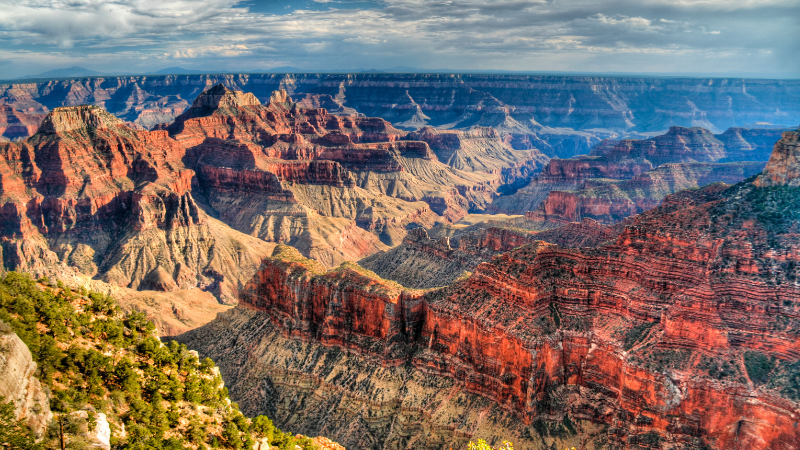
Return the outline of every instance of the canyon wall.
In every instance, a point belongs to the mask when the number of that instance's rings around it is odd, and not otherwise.
[[[121,120],[96,106],[57,108],[50,112],[35,135],[24,142],[0,144],[0,210],[0,238],[4,267],[9,270],[27,271],[35,275],[67,275],[69,267],[81,274],[123,287],[166,291],[199,287],[212,292],[221,302],[235,302],[237,291],[255,270],[258,263],[274,246],[218,225],[216,221],[205,214],[191,195],[191,181],[194,173],[182,164],[183,149],[163,131],[142,131],[129,128]]]
[[[263,102],[267,102],[273,91],[283,88],[305,106],[322,107],[344,114],[360,113],[372,117],[380,117],[407,130],[427,126],[466,129],[476,125],[492,127],[507,136],[510,143],[517,149],[537,148],[550,156],[567,157],[585,153],[601,139],[633,132],[650,132],[664,130],[673,125],[704,127],[716,132],[762,122],[791,127],[800,122],[800,84],[795,80],[762,80],[728,79],[559,76],[415,74],[212,74],[208,75],[187,75],[94,77],[60,80],[9,82],[0,85],[0,102],[21,111],[40,114],[59,106],[90,104],[101,106],[123,119],[148,127],[170,121],[188,107],[201,92],[217,83],[253,94]]]
[[[781,130],[731,128],[723,134],[715,135],[703,128],[688,128],[672,126],[666,134],[643,140],[605,140],[592,149],[591,154],[568,159],[553,159],[530,183],[513,194],[499,198],[488,207],[487,211],[521,214],[531,210],[537,212],[540,220],[578,221],[585,217],[611,224],[657,206],[666,195],[683,189],[694,188],[716,182],[735,183],[760,172],[774,145],[780,139]]]
[[[434,134],[414,137],[379,118],[330,114],[324,109],[301,108],[283,89],[272,93],[265,105],[256,96],[217,85],[202,93],[173,123],[148,131],[124,121],[97,106],[58,107],[47,113],[35,135],[20,142],[0,143],[0,234],[4,269],[64,277],[83,276],[133,290],[170,292],[197,289],[212,293],[221,303],[236,303],[237,292],[278,242],[292,245],[329,268],[398,245],[410,229],[457,221],[472,210],[485,208],[510,183],[525,182],[549,159],[535,150],[513,150],[496,131],[441,131],[448,143],[436,145],[439,151],[464,152],[481,163],[458,168],[441,162],[425,139],[436,142]]]
[[[438,238],[431,238],[426,230],[419,228],[408,233],[401,245],[386,251],[382,251],[358,261],[359,265],[374,272],[383,278],[399,282],[406,287],[424,289],[450,285],[459,278],[470,275],[480,263],[488,261],[497,255],[521,246],[541,240],[567,247],[592,247],[614,238],[620,231],[587,218],[580,222],[566,223],[544,231],[535,231],[540,222],[520,220],[506,222],[492,221],[454,230],[441,230],[448,225],[441,225],[431,230],[432,234],[447,234]]]
[[[423,291],[407,289],[351,264],[328,272],[285,247],[266,260],[248,286],[237,309],[181,338],[202,352],[218,358],[233,395],[249,413],[271,410],[284,422],[322,428],[342,442],[361,435],[360,448],[448,448],[470,438],[510,439],[521,449],[571,445],[583,448],[670,449],[799,448],[800,392],[798,331],[800,324],[798,277],[800,192],[791,179],[768,174],[790,173],[797,132],[790,132],[776,145],[771,169],[762,175],[775,181],[771,188],[745,182],[730,186],[716,184],[671,195],[659,207],[630,219],[617,239],[594,248],[570,249],[536,240],[478,265],[473,274],[445,288]]]

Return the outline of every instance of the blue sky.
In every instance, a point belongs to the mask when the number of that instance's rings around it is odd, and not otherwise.
[[[282,1],[190,0],[61,0],[0,0],[0,80],[76,65],[108,73],[136,73],[177,66],[208,71],[258,71],[287,65],[310,71],[344,71],[409,66],[424,69],[548,71],[603,73],[609,72],[800,78],[798,0],[495,0],[380,0],[286,0]]]

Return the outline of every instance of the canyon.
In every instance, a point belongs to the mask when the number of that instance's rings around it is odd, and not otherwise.
[[[750,129],[732,128],[717,136],[701,127],[688,128],[672,126],[667,133],[648,139],[605,140],[593,148],[589,154],[568,159],[552,159],[539,175],[535,176],[530,183],[513,194],[498,198],[486,211],[519,214],[534,210],[540,219],[561,222],[579,221],[584,217],[610,224],[614,223],[657,206],[666,195],[685,189],[694,188],[717,182],[733,184],[758,173],[763,169],[775,142],[780,138],[781,129]]]
[[[798,281],[800,192],[797,187],[798,131],[784,133],[762,174],[731,186],[719,183],[670,195],[658,207],[626,220],[617,237],[593,247],[569,248],[536,239],[478,264],[473,273],[439,289],[409,289],[349,262],[331,271],[288,246],[279,246],[242,291],[239,305],[205,326],[182,335],[180,340],[217,360],[233,396],[248,413],[264,412],[307,433],[320,432],[352,448],[458,448],[471,439],[510,440],[520,449],[576,447],[584,449],[798,448],[800,410]],[[428,244],[444,251],[443,241]]]
[[[800,81],[788,80],[556,76],[437,74],[209,74],[151,76],[93,77],[59,80],[0,82],[0,103],[27,114],[44,114],[56,107],[89,104],[100,106],[124,120],[149,128],[160,123],[169,123],[186,109],[202,91],[220,83],[231,89],[253,93],[261,102],[267,102],[274,90],[284,89],[304,107],[313,108],[323,107],[336,114],[358,114],[382,118],[404,129],[413,130],[428,126],[466,130],[475,126],[494,127],[516,149],[536,148],[551,157],[567,158],[588,152],[590,148],[604,138],[645,137],[665,130],[670,126],[703,127],[718,133],[730,127],[754,127],[758,122],[786,128],[800,122]]]
[[[324,109],[303,108],[283,90],[275,91],[264,105],[254,95],[217,85],[205,91],[174,121],[147,131],[96,106],[59,107],[49,111],[33,136],[20,142],[0,143],[0,221],[3,267],[42,276],[58,276],[101,291],[113,291],[151,313],[168,336],[188,329],[224,310],[215,304],[235,305],[240,290],[277,243],[291,244],[329,268],[400,244],[409,229],[455,222],[474,209],[482,209],[498,196],[501,187],[527,182],[549,159],[535,150],[513,150],[494,129],[424,131],[416,134],[397,129],[383,119],[330,114]],[[172,310],[163,315],[159,292],[175,292]],[[446,165],[437,154],[450,156]]]
[[[0,146],[0,245],[4,270],[18,270],[115,295],[124,308],[144,311],[163,336],[171,336],[216,361],[233,398],[248,415],[267,414],[279,427],[365,449],[458,448],[475,439],[511,440],[517,449],[577,447],[583,449],[797,448],[800,411],[799,289],[800,159],[798,132],[745,124],[795,122],[800,115],[792,106],[800,87],[791,81],[417,75],[239,75],[95,78],[0,85],[3,141]],[[481,216],[479,212],[507,212],[516,216]],[[724,112],[712,99],[729,98]]]

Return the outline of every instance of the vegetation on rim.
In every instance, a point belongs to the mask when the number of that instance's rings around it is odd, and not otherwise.
[[[246,418],[229,398],[217,368],[209,358],[200,362],[196,354],[175,341],[164,346],[156,335],[154,326],[141,312],[122,313],[114,300],[104,294],[82,290],[74,292],[60,282],[52,285],[46,278],[35,282],[29,275],[10,272],[0,282],[0,317],[28,346],[38,367],[36,375],[50,391],[51,409],[62,421],[68,449],[91,448],[87,436],[96,426],[99,413],[105,413],[112,433],[111,442],[113,449],[251,449],[256,439],[266,438],[272,447],[294,450],[296,444],[305,449],[316,448],[310,439],[282,432],[266,417]],[[27,449],[60,447],[60,423],[54,419],[42,443],[36,445],[28,433],[12,448]],[[8,406],[0,401],[0,437],[13,432],[21,425],[6,417]]]

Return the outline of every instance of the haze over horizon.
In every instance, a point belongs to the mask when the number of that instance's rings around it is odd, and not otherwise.
[[[0,79],[10,79],[63,67],[80,66],[104,73],[144,73],[177,66],[195,70],[247,72],[290,66],[303,71],[355,71],[365,69],[385,70],[401,66],[430,70],[445,68],[455,70],[559,71],[583,73],[640,73],[674,75],[754,76],[768,78],[800,78],[800,61],[793,55],[797,45],[797,3],[791,0],[743,1],[705,0],[589,1],[564,0],[444,1],[404,0],[296,0],[270,1],[209,0],[187,1],[124,0],[111,1],[77,0],[53,2],[38,0],[0,0],[4,11],[0,19]]]

